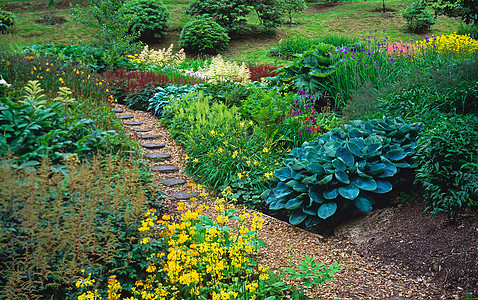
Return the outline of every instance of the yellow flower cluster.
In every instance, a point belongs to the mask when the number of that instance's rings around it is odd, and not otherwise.
[[[267,268],[262,266],[256,266],[253,257],[260,245],[257,234],[262,227],[263,221],[262,214],[254,213],[251,219],[250,213],[244,213],[239,216],[235,216],[236,211],[226,210],[223,202],[219,201],[215,208],[220,212],[215,223],[202,213],[207,207],[203,205],[197,205],[193,202],[187,210],[185,203],[180,202],[177,207],[178,211],[182,212],[178,222],[172,221],[170,217],[160,219],[154,210],[150,210],[145,216],[141,232],[152,232],[154,236],[163,236],[168,245],[168,254],[160,265],[151,263],[147,270],[150,274],[146,282],[137,282],[134,291],[135,299],[188,299],[200,295],[206,299],[255,299],[256,290],[268,277]],[[228,223],[235,220],[239,222],[236,235],[229,231]],[[227,199],[232,194],[231,190],[226,188],[223,192],[223,196]],[[241,278],[242,282],[233,282],[232,278]]]
[[[429,49],[433,49],[440,54],[454,54],[463,56],[467,57],[477,52],[478,50],[478,41],[473,39],[468,35],[461,35],[454,33],[451,34],[434,37],[431,39],[422,40],[417,42],[417,45],[421,48]]]
[[[213,57],[210,64],[205,67],[200,69],[199,72],[203,73],[209,78],[211,78],[210,81],[232,81],[241,83],[245,84],[250,81],[250,73],[249,69],[245,63],[239,64],[236,62],[230,62],[223,59],[221,55],[216,55],[218,56]]]
[[[140,54],[132,55],[128,56],[132,61],[141,64],[154,65],[162,67],[165,66],[179,67],[186,58],[186,56],[183,49],[180,49],[177,53],[173,54],[173,45],[172,43],[168,49],[161,49],[157,50],[151,49],[146,45]]]

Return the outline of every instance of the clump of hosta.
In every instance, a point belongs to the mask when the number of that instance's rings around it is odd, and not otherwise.
[[[398,118],[392,120],[386,118],[367,121],[350,121],[350,125],[346,125],[342,128],[335,128],[311,142],[305,142],[302,147],[293,149],[283,161],[285,166],[273,172],[274,177],[269,189],[261,195],[271,211],[282,211],[289,216],[289,223],[296,225],[303,223],[308,227],[315,225],[350,206],[355,208],[362,212],[368,212],[372,210],[375,194],[383,194],[392,190],[391,178],[395,176],[401,168],[411,168],[411,160],[416,144],[416,137],[422,125],[417,124],[411,125]]]
[[[177,67],[182,64],[186,58],[185,52],[181,49],[177,52],[173,54],[173,45],[172,43],[168,49],[163,48],[158,50],[150,49],[147,44],[141,52],[141,53],[136,55],[130,56],[131,60],[139,64],[143,64],[149,66],[160,66],[158,67],[170,66]]]
[[[221,55],[216,55],[218,56],[213,57],[209,65],[208,64],[205,68],[201,68],[199,71],[209,77],[211,82],[220,81],[233,81],[241,83],[248,83],[250,78],[250,72],[248,66],[243,62],[240,64],[236,62],[226,61],[223,59]]]

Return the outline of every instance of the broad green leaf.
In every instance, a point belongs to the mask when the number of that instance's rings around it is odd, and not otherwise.
[[[392,185],[389,181],[383,180],[376,180],[377,186],[377,188],[372,192],[379,193],[386,193],[392,190]]]
[[[348,186],[340,187],[338,189],[338,193],[343,197],[350,200],[354,200],[360,193],[360,189],[353,185],[346,185]]]
[[[275,196],[277,199],[282,198],[292,193],[293,191],[293,190],[285,185],[284,182],[279,182],[277,185],[277,186],[274,191]]]
[[[333,180],[333,175],[331,174],[326,176],[325,176],[315,184],[319,185],[324,185],[328,183]]]
[[[388,151],[384,156],[390,160],[393,161],[397,161],[401,160],[407,156],[407,154],[401,149],[394,149],[396,150]]]
[[[324,190],[322,194],[324,198],[330,200],[335,199],[338,195],[338,189],[336,188],[334,188],[330,190]]]
[[[301,210],[303,209],[299,207],[299,208],[294,209],[291,213],[289,217],[289,223],[293,225],[297,225],[301,223],[307,218],[307,214],[306,214]]]
[[[319,204],[323,203],[325,200],[322,194],[322,192],[317,190],[317,188],[313,188],[315,187],[309,189],[309,196],[312,201]]]
[[[286,198],[282,198],[277,201],[273,202],[269,205],[269,209],[272,210],[277,210],[284,209],[288,201]]]
[[[302,180],[302,183],[307,185],[311,185],[311,184],[315,183],[315,182],[317,179],[317,174],[314,174],[314,175],[306,177]]]
[[[355,160],[353,154],[345,147],[341,147],[343,146],[339,147],[338,146],[336,153],[337,158],[339,158],[344,162],[347,167],[351,167],[355,164]]]
[[[359,189],[367,191],[374,191],[377,187],[377,183],[374,179],[370,178],[368,178],[358,177],[352,181],[352,184],[359,188]]]
[[[331,216],[336,212],[337,208],[337,204],[334,202],[328,202],[321,205],[318,210],[318,216],[322,219],[326,219]]]
[[[314,216],[308,215],[304,223],[305,223],[306,227],[309,228],[318,225],[320,223],[321,219],[316,216]]]
[[[354,205],[361,211],[365,213],[370,212],[372,209],[372,205],[370,201],[367,198],[363,197],[357,197],[354,201]]]
[[[273,172],[273,175],[282,181],[284,181],[290,178],[291,178],[291,171],[288,167],[285,167],[278,169]]]
[[[288,210],[292,210],[297,208],[303,204],[303,201],[296,198],[292,198],[294,199],[291,199],[286,203],[285,208]]]
[[[347,167],[345,163],[342,159],[338,157],[332,161],[332,164],[336,170],[341,171],[345,171]]]
[[[350,182],[349,178],[347,174],[348,173],[346,173],[342,171],[337,171],[335,174],[335,178],[339,181],[345,184],[349,184]]]

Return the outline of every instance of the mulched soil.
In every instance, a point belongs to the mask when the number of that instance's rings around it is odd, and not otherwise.
[[[445,215],[436,216],[423,212],[426,205],[422,202],[399,204],[390,200],[391,206],[377,209],[367,215],[360,216],[329,231],[327,236],[304,230],[272,217],[264,215],[265,222],[259,237],[265,242],[266,246],[260,251],[259,260],[270,267],[274,272],[280,274],[282,268],[295,265],[308,255],[327,265],[337,262],[342,265],[342,270],[336,273],[334,279],[322,285],[318,294],[312,299],[463,299],[471,295],[478,298],[478,210],[467,210],[457,219],[457,223],[449,223]],[[156,141],[166,144],[165,150],[158,151],[172,154],[171,160],[164,162],[154,162],[149,165],[172,164],[183,169],[185,154],[182,147],[169,137],[167,129],[150,113],[133,111],[115,103],[112,108],[124,110],[124,115],[134,115],[134,121],[145,122],[140,128],[152,128],[151,134],[158,134],[162,137]],[[174,215],[178,200],[168,197],[161,202],[161,211]],[[161,190],[168,194],[185,190],[198,191],[183,185],[169,188],[161,185]],[[175,177],[182,178],[191,184],[193,180],[181,170]],[[173,176],[155,173],[155,182]],[[214,207],[214,198],[200,200],[209,206]],[[126,127],[133,139],[139,134],[131,130],[136,127]],[[213,219],[217,213],[210,208],[207,212]],[[240,206],[235,206],[239,210],[251,211]]]

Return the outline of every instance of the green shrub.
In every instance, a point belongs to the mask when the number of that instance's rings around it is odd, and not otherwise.
[[[431,12],[427,10],[427,4],[426,0],[419,0],[406,7],[402,14],[405,19],[407,23],[406,26],[408,31],[415,33],[423,33],[429,30],[431,25],[435,24],[436,20],[436,16],[434,16]]]
[[[140,39],[144,41],[151,41],[163,38],[166,34],[168,26],[168,22],[170,15],[166,7],[161,0],[130,0],[125,3],[125,14],[130,14],[135,16],[134,20],[135,20],[130,30],[140,32]]]
[[[323,92],[321,84],[325,79],[333,73],[332,61],[329,54],[332,45],[328,44],[322,44],[313,46],[307,51],[296,56],[298,57],[290,64],[281,68],[277,69],[278,77],[282,82],[289,85],[295,91],[303,90],[308,94],[318,97],[323,95]]]
[[[478,205],[478,115],[445,117],[439,119],[433,127],[421,133],[416,151],[417,159],[417,167],[416,182],[422,183],[425,191],[425,195],[434,213],[448,212],[455,215],[457,210],[465,206]]]
[[[141,89],[139,89],[126,95],[123,101],[127,107],[128,107],[134,110],[138,110],[147,111],[149,107],[150,101],[150,99],[154,96],[157,91],[155,87],[151,84]]]
[[[6,164],[0,165],[0,239],[2,243],[0,250],[0,297],[13,300],[30,299],[77,299],[78,295],[74,288],[74,284],[82,269],[93,274],[98,284],[107,285],[108,276],[114,272],[122,283],[125,292],[130,291],[135,281],[144,279],[147,275],[139,271],[144,269],[152,252],[150,250],[160,251],[161,245],[145,245],[139,243],[141,222],[144,213],[153,200],[149,185],[150,177],[136,159],[121,159],[114,155],[106,159],[95,158],[90,162],[79,163],[73,159],[69,159],[68,168],[61,172],[54,172],[45,158],[35,172],[9,169]],[[103,298],[108,298],[103,291],[99,291]]]
[[[370,212],[374,203],[374,193],[383,194],[392,190],[391,178],[395,176],[399,169],[411,167],[409,160],[413,154],[416,143],[415,138],[421,126],[405,124],[401,119],[390,120],[385,118],[368,121],[352,121],[343,128],[335,128],[311,142],[305,142],[301,148],[294,148],[283,161],[284,167],[274,171],[274,176],[270,188],[261,195],[271,211],[282,211],[288,214],[290,224],[297,225],[303,223],[308,227],[315,225],[352,205],[361,212]]]
[[[11,30],[9,29],[14,26],[15,22],[15,16],[12,12],[6,11],[0,8],[0,33],[2,34],[7,33]]]
[[[204,91],[205,94],[212,95],[216,101],[221,102],[229,106],[241,106],[241,101],[248,97],[251,93],[250,87],[242,84],[238,84],[230,81],[222,80],[218,80],[213,82],[208,82],[198,87],[200,90]]]
[[[2,134],[0,138],[0,157],[13,156],[16,166],[21,167],[27,165],[38,165],[43,158],[48,157],[56,164],[61,163],[66,159],[73,155],[81,159],[91,157],[103,144],[106,136],[114,133],[113,131],[105,132],[98,130],[91,120],[85,119],[67,121],[64,116],[64,112],[68,109],[63,101],[58,101],[48,106],[47,101],[38,82],[31,82],[26,88],[25,99],[17,103],[7,98],[0,98],[1,109],[0,114],[0,130]],[[62,100],[72,104],[74,100],[65,95]]]
[[[187,23],[183,28],[180,34],[179,46],[183,48],[188,52],[210,54],[216,54],[226,49],[230,38],[229,37],[226,30],[213,20],[212,18],[203,16],[198,16]]]
[[[320,43],[318,39],[314,39],[302,38],[298,37],[300,38],[288,39],[279,42],[276,46],[272,47],[269,51],[270,55],[279,57],[283,59],[292,59],[296,55],[308,51],[312,46]]]
[[[26,55],[45,56],[63,61],[67,61],[75,63],[78,63],[84,67],[91,68],[97,71],[103,71],[109,68],[132,68],[133,64],[127,58],[117,55],[106,49],[105,49],[91,45],[83,44],[72,45],[56,44],[45,44],[41,45],[24,46],[23,50]]]
[[[187,12],[190,15],[197,17],[206,15],[211,17],[222,27],[226,29],[228,33],[236,34],[240,34],[248,30],[247,20],[247,16],[253,12],[258,18],[261,26],[268,31],[273,31],[281,22],[281,10],[278,6],[278,1],[274,0],[265,0],[261,1],[247,0],[196,0],[190,2]]]
[[[474,24],[469,25],[461,23],[460,23],[457,29],[457,34],[462,35],[468,35],[472,38],[476,40],[478,40],[478,24],[472,25]]]

